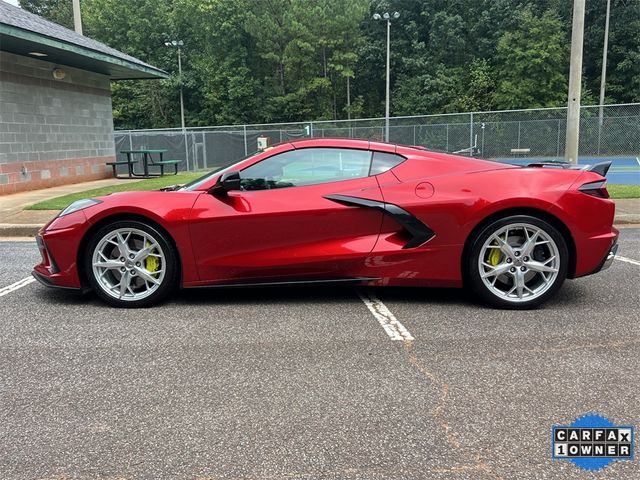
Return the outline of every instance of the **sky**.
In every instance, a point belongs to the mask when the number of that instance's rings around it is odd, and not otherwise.
[[[3,0],[6,2],[15,6],[19,6],[18,4],[18,0]]]

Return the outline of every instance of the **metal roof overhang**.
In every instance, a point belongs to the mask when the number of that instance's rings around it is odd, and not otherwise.
[[[167,78],[168,74],[164,71],[151,66],[140,64],[108,54],[25,30],[5,24],[0,24],[0,50],[58,64],[65,65],[109,76],[113,80],[138,79],[150,79]],[[39,57],[28,54],[31,52],[40,52],[46,54],[46,57]]]

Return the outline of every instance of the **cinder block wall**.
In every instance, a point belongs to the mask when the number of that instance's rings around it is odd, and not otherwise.
[[[112,170],[104,164],[115,159],[110,85],[108,76],[98,74],[23,56],[0,52],[0,194],[4,194],[96,179],[107,178]],[[57,67],[63,69],[67,76],[62,80],[53,80],[52,70]]]

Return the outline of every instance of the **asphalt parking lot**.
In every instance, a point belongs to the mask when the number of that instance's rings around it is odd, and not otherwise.
[[[460,290],[380,289],[361,291],[361,295],[377,297],[414,340],[392,340],[353,287],[184,291],[162,307],[143,310],[116,310],[101,304],[94,296],[49,290],[34,282],[0,295],[0,479],[93,479],[355,479],[640,478],[639,462],[616,462],[602,472],[583,472],[568,462],[550,460],[552,424],[566,424],[587,413],[596,412],[617,423],[640,425],[640,287],[640,265],[616,260],[610,269],[598,275],[567,282],[555,299],[540,310],[523,312],[495,310],[479,306]],[[34,242],[0,242],[0,289],[27,277],[39,257]],[[640,229],[622,229],[620,255],[640,262]]]

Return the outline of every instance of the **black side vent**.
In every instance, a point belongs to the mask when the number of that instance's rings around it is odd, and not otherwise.
[[[435,236],[435,233],[430,228],[417,218],[402,208],[394,204],[373,200],[341,195],[328,195],[323,198],[342,204],[353,206],[372,208],[381,210],[386,214],[393,218],[412,237],[403,247],[404,249],[419,247]]]

